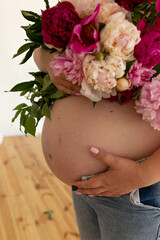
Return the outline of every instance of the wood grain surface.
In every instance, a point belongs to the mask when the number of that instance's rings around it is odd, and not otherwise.
[[[41,148],[41,141],[40,136],[35,138],[31,136],[26,137],[24,136],[15,136],[13,137],[5,137],[3,142],[0,146],[0,240],[80,240],[79,236],[74,212],[71,194],[71,188],[63,183],[55,177],[48,167],[44,159]],[[43,212],[49,209],[53,210],[52,214],[53,218],[52,220],[48,218],[48,215]]]

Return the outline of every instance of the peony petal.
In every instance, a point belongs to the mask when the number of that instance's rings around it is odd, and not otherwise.
[[[95,18],[98,14],[100,10],[100,6],[102,5],[98,4],[97,5],[96,9],[95,9],[93,14],[89,16],[88,16],[81,21],[82,26],[83,25],[86,25],[94,20]]]
[[[97,43],[98,40],[99,38],[98,32],[95,30],[94,31],[93,37]]]
[[[157,0],[156,5],[156,9],[157,13],[160,13],[160,0]]]
[[[141,31],[142,34],[145,29],[146,23],[145,24],[145,19],[143,18],[138,22],[137,29]]]
[[[95,41],[96,42],[92,44],[89,46],[85,46],[88,44],[82,41],[83,38],[81,38],[81,34],[83,25],[87,25],[89,23],[93,22],[93,21],[97,15],[100,9],[100,4],[98,4],[93,14],[83,19],[80,24],[76,25],[73,30],[69,43],[69,48],[70,48],[77,53],[84,53],[89,52],[95,49],[98,49],[98,47],[96,43],[98,40],[98,33],[95,29],[94,32],[93,37]]]
[[[75,39],[75,41],[70,44],[69,47],[74,51],[77,53],[82,53],[84,49],[83,45],[77,40],[79,39]]]
[[[81,88],[80,93],[84,96],[88,98],[92,101],[97,102],[101,100],[102,98],[102,92],[98,91],[93,89],[93,87],[91,87],[84,79],[81,85]]]
[[[83,25],[79,24],[74,27],[72,35],[76,34],[79,38],[80,40],[80,34],[81,32],[82,26]]]
[[[59,3],[57,8],[63,8],[61,9],[68,8],[74,9],[76,8],[72,5],[74,4],[69,3],[71,2],[66,1],[65,2],[61,2]]]

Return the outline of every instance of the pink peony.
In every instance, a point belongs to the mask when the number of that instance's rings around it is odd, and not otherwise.
[[[45,43],[53,46],[56,48],[65,48],[69,41],[73,30],[76,24],[79,24],[80,20],[80,18],[74,7],[71,3],[67,2],[62,2],[58,4],[60,5],[47,9],[42,12],[42,31],[43,39]]]
[[[54,72],[55,76],[59,76],[59,75],[63,74],[66,76],[66,80],[70,81],[74,84],[76,84],[80,85],[84,77],[84,75],[82,65],[82,59],[70,49],[66,49],[64,54],[63,52],[61,55],[57,54],[54,57],[55,60],[51,61],[50,65]]]
[[[135,108],[138,113],[142,114],[142,119],[148,121],[155,130],[159,130],[160,132],[160,73],[158,76],[152,79],[152,82],[146,82],[142,88],[142,89],[139,101],[134,102],[136,103],[136,104]]]
[[[71,38],[69,42],[69,47],[74,51],[77,53],[84,53],[89,52],[95,49],[99,49],[98,48],[96,43],[98,42],[98,33],[96,28],[96,24],[94,22],[95,17],[98,15],[100,8],[100,4],[98,4],[93,14],[82,19],[81,23],[75,26]]]
[[[155,75],[156,71],[151,69],[145,68],[147,67],[142,66],[142,63],[138,63],[138,61],[135,61],[133,65],[131,67],[129,71],[126,76],[129,80],[131,80],[132,85],[137,87],[141,86],[146,82],[150,80],[154,73]]]
[[[144,32],[145,27],[144,24],[142,24],[140,25],[142,29],[141,40],[135,47],[134,54],[135,58],[141,63],[148,68],[151,68],[160,63],[160,26],[157,24],[155,24],[150,28]]]

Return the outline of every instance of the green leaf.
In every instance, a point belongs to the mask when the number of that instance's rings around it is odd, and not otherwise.
[[[29,109],[31,116],[36,117],[37,117],[37,112],[39,108],[38,104],[34,103],[33,102],[32,107],[31,105]]]
[[[98,102],[94,102],[93,100],[92,104],[93,102],[93,109],[97,103]]]
[[[160,75],[160,64],[156,65],[153,69],[154,70],[157,72],[152,76],[155,77],[156,77],[159,73]]]
[[[13,57],[14,58],[18,56],[26,51],[32,46],[35,44],[33,43],[27,43],[25,44],[19,48],[17,52]]]
[[[49,7],[50,9],[49,2],[48,0],[44,0],[44,1],[46,5],[47,10]]]
[[[18,110],[23,108],[28,107],[27,104],[23,103],[18,105],[12,110]]]
[[[21,112],[20,121],[20,129],[21,131],[21,126],[25,126],[26,118],[27,118],[26,114],[26,110],[24,110]]]
[[[21,26],[21,28],[25,30],[27,32],[32,25],[30,24],[26,26]]]
[[[38,122],[43,116],[42,111],[40,107],[37,112],[37,115],[36,115]]]
[[[12,118],[12,122],[14,122],[19,115],[21,111],[21,109],[19,109],[16,113],[14,117]]]
[[[21,12],[24,18],[30,21],[35,22],[42,20],[41,19],[40,15],[38,15],[38,14],[31,11],[27,11],[23,10]]]
[[[42,87],[43,85],[43,78],[41,76],[37,76],[36,78],[35,76],[35,81],[41,85]]]
[[[45,89],[49,87],[51,83],[52,83],[50,78],[48,74],[44,77],[44,79],[42,91],[43,91],[47,90]]]
[[[30,75],[36,78],[36,77],[40,77],[44,78],[47,74],[47,73],[42,72],[38,71],[40,72],[29,72]]]
[[[35,83],[35,81],[31,81],[29,82],[23,82],[16,85],[9,91],[13,92],[22,91],[33,87]]]
[[[133,60],[126,63],[126,72],[125,70],[126,73],[129,72],[129,71],[131,67],[134,63],[136,60]]]
[[[57,99],[62,97],[66,95],[67,94],[59,90],[56,91],[56,92],[50,95],[49,96],[50,99]]]
[[[36,23],[31,25],[26,29],[28,30],[32,31],[31,30],[33,31],[33,29],[35,33],[40,32],[41,32],[42,27],[42,23],[40,22],[36,22]]]
[[[118,91],[118,100],[120,100],[121,96],[121,92]]]
[[[50,95],[51,93],[51,95],[55,93],[57,90],[56,86],[52,83],[43,91],[42,89],[42,97],[45,96],[49,94]]]
[[[42,114],[48,118],[50,118],[50,112],[47,104],[46,102],[43,106],[42,110]]]
[[[25,122],[25,127],[24,125],[25,129],[25,134],[29,133],[30,134],[34,136],[35,136],[36,128],[36,126],[34,125],[36,125],[34,117],[29,116],[29,118],[28,116]]]
[[[27,61],[32,55],[35,49],[39,47],[40,45],[35,44],[35,45],[31,47],[23,59],[20,64],[24,64],[26,61],[27,63]]]
[[[39,44],[42,44],[43,40],[42,33],[40,32],[36,33],[33,31],[29,31],[31,30],[27,31],[26,30],[26,34],[27,36],[30,40]]]
[[[141,91],[142,87],[137,88],[134,92],[133,95],[132,99],[133,98],[134,100],[138,100],[141,93]]]
[[[101,22],[99,24],[99,34],[100,32],[103,28],[104,28],[106,24],[105,24]]]
[[[48,49],[50,50],[50,54],[57,52],[57,49],[53,48],[52,49]]]
[[[53,48],[48,48],[44,42],[42,42],[41,45],[42,48],[50,51],[50,55],[51,54],[55,52],[57,52],[57,48],[56,50],[53,46]]]
[[[53,219],[52,212],[53,214],[53,210],[49,209],[43,212],[43,213],[48,215],[48,218],[52,220]]]
[[[25,89],[27,90],[22,91],[20,95],[20,96],[24,96],[28,91],[28,89]]]

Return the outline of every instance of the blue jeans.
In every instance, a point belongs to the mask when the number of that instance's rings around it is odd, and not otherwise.
[[[130,193],[117,198],[118,197],[90,197],[87,195],[76,195],[76,192],[72,192],[75,211],[81,240],[160,240],[160,182],[155,184],[148,187],[142,188]]]

